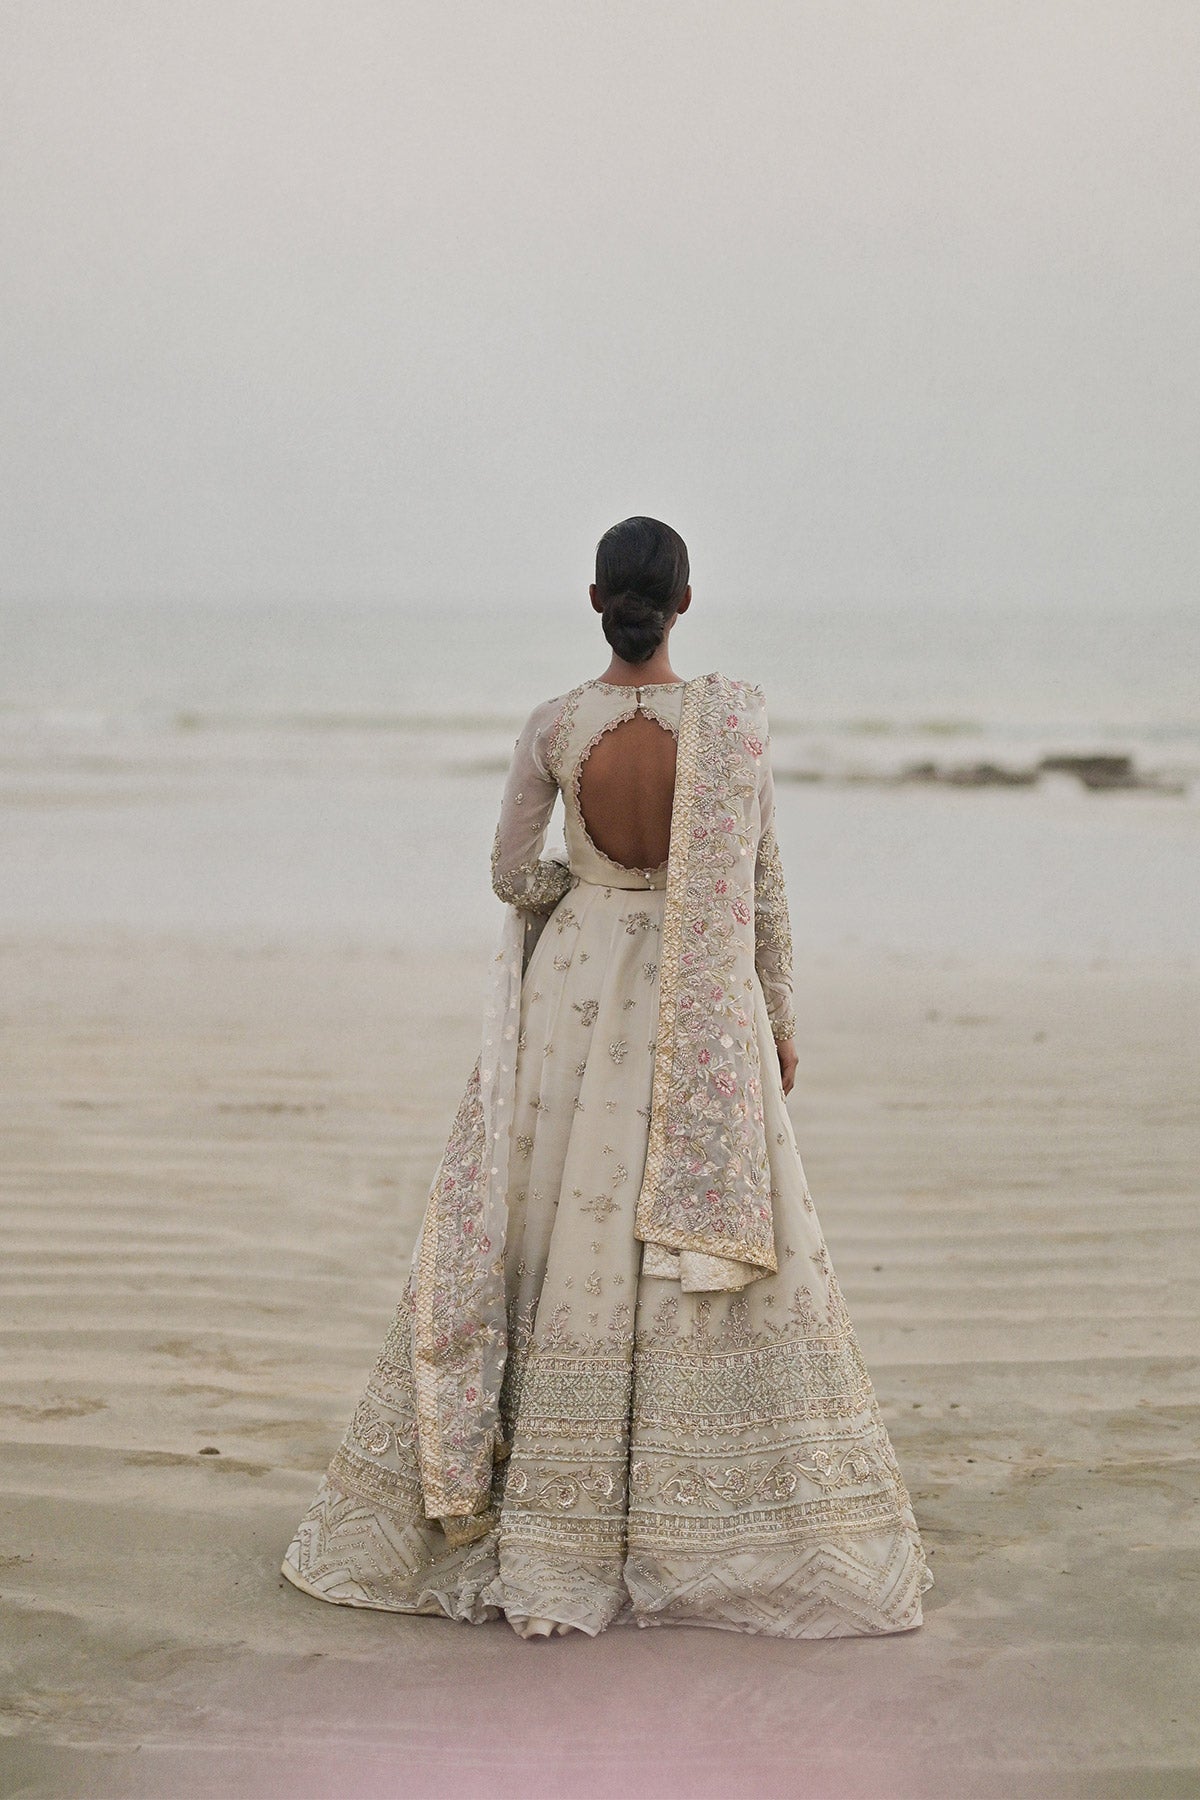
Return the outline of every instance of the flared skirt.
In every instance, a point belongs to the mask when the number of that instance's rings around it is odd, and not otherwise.
[[[283,1562],[295,1585],[330,1602],[482,1621],[499,1616],[550,1618],[594,1634],[613,1622],[704,1625],[792,1638],[899,1632],[921,1624],[921,1595],[930,1581],[910,1503],[833,1269],[798,1155],[761,988],[755,994],[778,1269],[736,1291],[689,1291],[670,1253],[645,1251],[633,1230],[650,1120],[663,894],[578,883],[562,900],[537,939],[522,985],[515,1114],[511,1132],[505,1260],[509,1342],[500,1409],[507,1453],[495,1464],[492,1513],[473,1542],[454,1541],[422,1510],[411,1361],[411,1280],[362,1397]]]

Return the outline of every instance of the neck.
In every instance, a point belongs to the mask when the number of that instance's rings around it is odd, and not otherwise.
[[[629,663],[614,654],[608,667],[600,679],[615,685],[632,686],[643,686],[680,680],[672,668],[665,641],[647,661],[637,664]]]

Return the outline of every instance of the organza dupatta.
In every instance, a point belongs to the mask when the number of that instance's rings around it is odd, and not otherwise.
[[[418,1455],[426,1516],[443,1520],[449,1535],[474,1536],[467,1518],[487,1514],[493,1462],[501,1445],[499,1399],[507,1348],[504,1264],[508,1158],[516,1072],[522,969],[527,947],[526,916],[507,906],[499,944],[492,962],[484,1010],[483,1042],[431,1187],[409,1283],[412,1307],[412,1362],[417,1414]]]
[[[767,733],[761,690],[712,673],[686,684],[682,704],[659,966],[659,1008],[647,1157],[636,1208],[635,1234],[644,1244],[644,1272],[676,1278],[689,1290],[736,1288],[775,1270],[776,1262],[755,1011],[754,881],[759,825],[759,773]],[[448,1536],[463,1542],[489,1529],[493,1465],[506,1452],[498,1405],[507,1351],[504,1261],[509,1140],[514,1101],[523,968],[535,930],[517,909],[508,906],[486,996],[482,1047],[433,1182],[409,1281],[420,1468],[426,1516],[441,1520]]]
[[[755,1010],[755,865],[761,828],[759,771],[766,744],[765,703],[760,689],[713,673],[687,685],[680,728],[659,970],[659,1014],[647,1159],[636,1212],[636,1235],[647,1245],[645,1272],[677,1276],[688,1291],[736,1288],[777,1269]]]

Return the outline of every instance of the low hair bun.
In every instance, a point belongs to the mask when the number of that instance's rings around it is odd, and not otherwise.
[[[602,615],[602,630],[611,647],[624,661],[636,664],[646,661],[663,641],[668,615],[658,604],[632,591],[627,591],[606,602]]]
[[[659,520],[637,515],[610,528],[597,544],[595,582],[604,635],[618,657],[631,664],[644,663],[662,643],[669,623],[686,593],[690,576],[687,548],[679,534]]]

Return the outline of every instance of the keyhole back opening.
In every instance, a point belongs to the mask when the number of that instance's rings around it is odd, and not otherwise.
[[[574,793],[581,820],[593,847],[609,860],[630,871],[659,870],[668,860],[678,744],[672,728],[640,709],[611,723],[585,748],[575,772]]]

